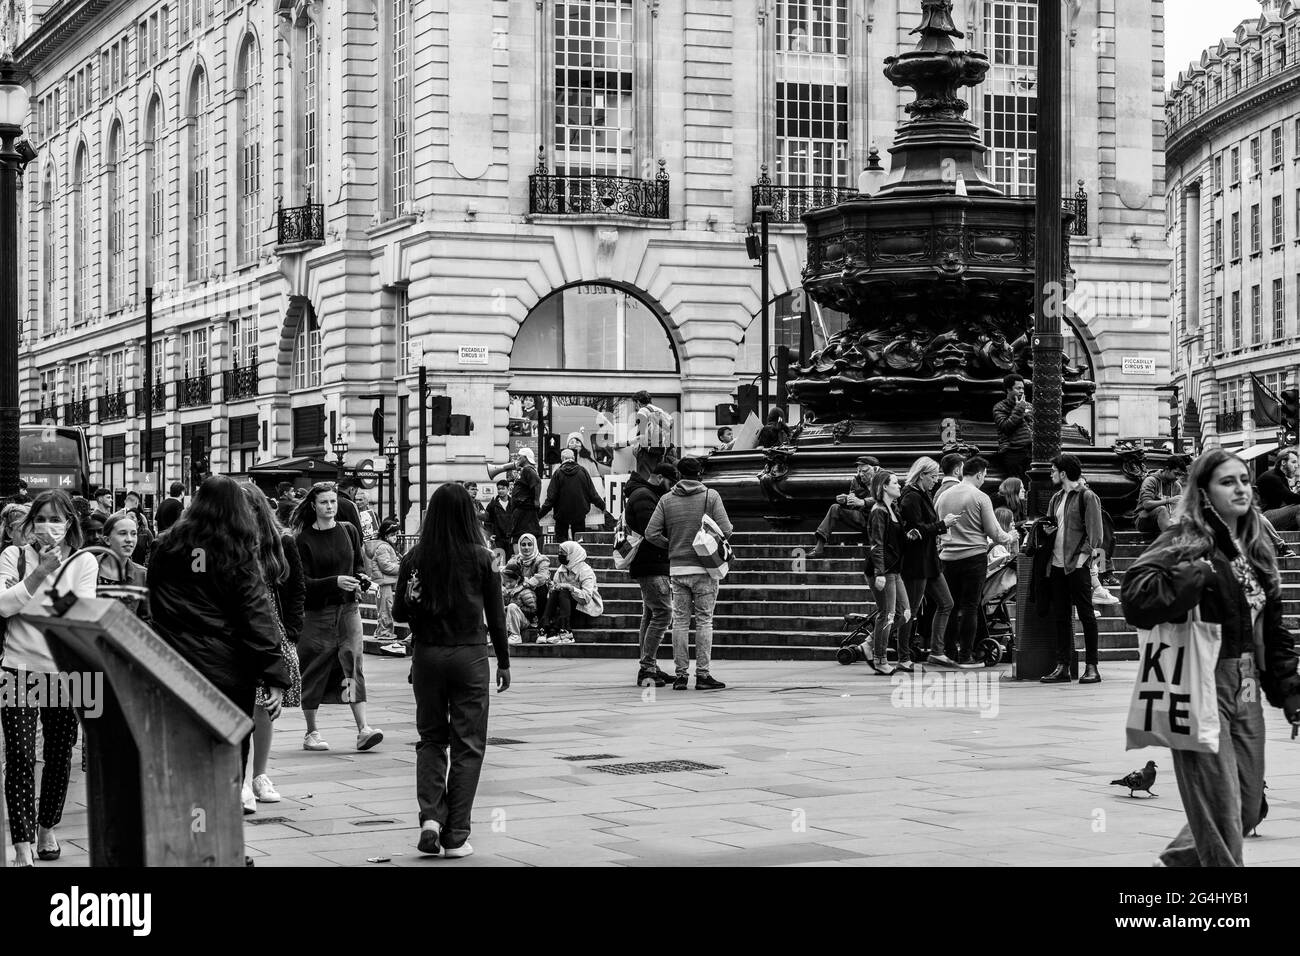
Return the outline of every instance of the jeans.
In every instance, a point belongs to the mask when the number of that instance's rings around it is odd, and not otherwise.
[[[868,577],[868,584],[872,592],[877,611],[873,636],[873,658],[877,663],[886,661],[890,634],[901,635],[904,617],[910,618],[908,598],[905,587],[898,573],[883,574],[885,582],[883,589],[877,591],[874,577]],[[907,646],[899,635],[898,646],[900,663],[904,661]]]
[[[394,594],[394,585],[386,584],[380,584],[376,601],[377,621],[375,636],[376,640],[383,641],[392,641],[395,635],[392,613]]]
[[[1135,522],[1135,529],[1144,533],[1161,533],[1174,523],[1173,509],[1167,506],[1162,505],[1148,511],[1140,512]]]
[[[641,667],[651,668],[656,666],[657,652],[664,636],[672,622],[673,599],[670,578],[666,575],[656,575],[635,578],[641,592],[643,608],[639,632]]]
[[[1092,601],[1092,583],[1089,569],[1086,565],[1067,572],[1065,568],[1052,566],[1049,573],[1050,597],[1054,613],[1057,633],[1057,663],[1071,668],[1074,663],[1075,654],[1071,605],[1077,612],[1084,631],[1086,664],[1095,666],[1098,662],[1098,627]]]
[[[1258,672],[1252,653],[1218,662],[1214,673],[1221,727],[1218,754],[1173,750],[1172,755],[1176,779],[1188,821],[1160,856],[1167,867],[1230,867],[1243,865],[1243,836],[1258,824],[1263,801],[1265,726]]]
[[[852,508],[834,503],[830,507],[815,533],[817,537],[829,544],[835,530],[849,530],[864,533],[867,528],[867,516],[865,510]]]
[[[915,578],[905,580],[907,602],[912,611],[911,619],[902,625],[899,636],[900,648],[907,646],[918,656],[924,648],[917,626],[918,609],[922,595],[935,606],[928,646],[933,654],[943,653],[943,644],[949,618],[953,610],[954,602],[944,577],[939,575],[932,578]]]
[[[1275,530],[1280,531],[1291,531],[1300,530],[1300,505],[1292,505],[1270,510],[1264,512],[1265,517],[1269,519]]]
[[[441,824],[443,846],[456,849],[469,838],[471,814],[486,747],[491,678],[487,645],[482,643],[449,646],[417,643],[414,650],[412,681],[416,702],[416,720],[419,737],[416,758],[416,782],[420,821],[435,820]]]
[[[711,659],[713,613],[720,584],[706,573],[671,576],[673,645],[676,676],[682,678],[689,675],[689,641],[690,622],[693,611],[696,624],[696,678],[709,675]]]
[[[956,608],[956,649],[959,660],[968,659],[973,651],[978,625],[978,610],[987,571],[987,552],[965,558],[942,562],[943,572]]]

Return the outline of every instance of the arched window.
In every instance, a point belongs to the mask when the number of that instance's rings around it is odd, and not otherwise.
[[[54,333],[57,323],[56,311],[58,299],[55,290],[57,275],[56,257],[61,246],[58,234],[58,219],[54,204],[56,191],[54,168],[50,166],[47,170],[42,191],[42,207],[43,215],[42,232],[44,256],[42,270],[42,330],[44,334]]]
[[[678,370],[677,356],[667,332],[650,306],[621,288],[593,283],[570,287],[549,296],[532,309],[517,334],[511,355],[512,369],[581,370],[608,372],[673,372]]]
[[[211,271],[209,228],[209,168],[210,122],[208,85],[205,74],[200,70],[193,79],[189,100],[189,156],[190,160],[189,181],[189,282],[207,279]]]
[[[89,201],[86,178],[86,151],[83,144],[78,150],[74,166],[72,201],[73,261],[74,276],[73,321],[77,324],[85,321],[89,310],[88,296],[89,288],[88,234],[89,230],[87,212]]]
[[[109,265],[108,272],[108,311],[121,309],[126,300],[128,283],[125,232],[125,221],[126,213],[120,192],[125,176],[121,125],[116,123],[110,133],[106,165],[107,180],[106,199],[106,229]]]
[[[145,134],[147,144],[145,186],[147,197],[146,212],[147,216],[146,285],[154,288],[166,279],[165,205],[166,165],[161,128],[161,101],[155,96],[147,114]]]
[[[319,84],[321,61],[321,45],[317,22],[308,14],[303,25],[303,49],[301,87],[302,91],[300,141],[302,151],[303,189],[309,203],[322,194],[318,182],[319,170],[319,131],[318,120]]]
[[[321,333],[313,315],[308,311],[300,321],[294,343],[291,374],[291,387],[296,390],[320,387],[321,381]]]
[[[238,170],[239,221],[238,258],[240,263],[256,262],[261,246],[261,158],[260,119],[262,110],[261,93],[261,65],[259,49],[254,38],[249,36],[241,56],[238,77],[241,94],[238,107]]]

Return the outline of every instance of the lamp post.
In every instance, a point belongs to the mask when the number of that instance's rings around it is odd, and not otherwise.
[[[760,219],[761,269],[761,282],[760,300],[762,304],[761,317],[761,343],[762,365],[760,401],[761,422],[766,425],[770,402],[770,368],[769,364],[770,342],[768,301],[769,289],[769,221],[774,208],[768,204],[761,204],[754,209]]]
[[[17,492],[19,477],[19,345],[17,199],[17,180],[24,159],[16,147],[27,112],[28,97],[11,60],[0,61],[0,495],[7,496]]]
[[[339,478],[341,478],[344,465],[344,459],[349,447],[347,442],[339,439],[332,442],[332,450],[338,461]]]
[[[394,519],[396,510],[396,489],[395,485],[396,463],[400,450],[399,446],[395,438],[390,438],[385,446],[386,462],[386,467],[385,471],[389,486],[390,499],[389,506],[389,517]]]

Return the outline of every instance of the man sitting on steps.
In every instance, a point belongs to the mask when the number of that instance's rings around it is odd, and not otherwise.
[[[864,534],[867,527],[866,517],[874,504],[870,490],[872,477],[879,466],[879,460],[872,456],[862,456],[857,459],[857,472],[851,481],[848,493],[838,497],[829,509],[815,533],[815,546],[809,557],[815,558],[822,557],[836,530],[849,530]]]

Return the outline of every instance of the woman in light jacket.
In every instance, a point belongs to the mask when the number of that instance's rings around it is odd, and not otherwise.
[[[571,617],[574,611],[593,619],[603,614],[603,602],[600,596],[595,572],[587,562],[585,550],[576,542],[567,541],[560,544],[559,566],[553,577],[542,621],[543,636],[539,637],[539,643],[572,644],[575,640],[570,629]]]
[[[10,546],[0,553],[0,615],[6,619],[2,665],[6,690],[51,689],[69,685],[77,676],[60,673],[44,634],[16,616],[35,595],[50,590],[56,580],[60,594],[73,593],[78,598],[95,598],[99,565],[92,554],[73,555],[83,544],[80,527],[70,496],[56,489],[37,496],[19,531],[23,546]],[[61,851],[54,829],[60,823],[67,790],[71,757],[78,730],[77,713],[69,701],[47,697],[43,707],[0,706],[0,724],[3,728],[6,760],[5,793],[16,866],[33,866],[33,847],[41,860],[57,860]],[[44,760],[38,809],[35,793],[36,734],[39,719],[44,741]]]
[[[1215,676],[1220,726],[1217,754],[1174,750],[1171,759],[1188,822],[1161,854],[1159,866],[1242,866],[1243,835],[1258,824],[1263,803],[1265,724],[1259,691],[1294,724],[1300,722],[1300,681],[1293,635],[1284,624],[1282,592],[1274,548],[1252,503],[1253,491],[1246,465],[1236,456],[1217,447],[1204,453],[1191,465],[1176,523],[1164,531],[1124,576],[1121,597],[1126,621],[1141,630],[1185,620],[1188,612],[1198,608],[1203,621],[1220,625],[1221,641]]]

